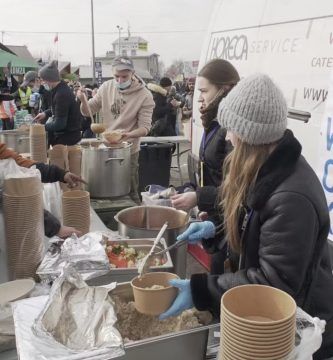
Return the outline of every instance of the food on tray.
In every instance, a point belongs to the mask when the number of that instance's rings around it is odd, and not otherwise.
[[[160,321],[157,316],[150,316],[139,313],[135,308],[133,301],[127,303],[122,301],[118,296],[112,296],[115,303],[115,308],[118,320],[116,326],[121,334],[125,342],[135,341],[179,331],[191,329],[211,323],[212,317],[210,313],[206,312],[200,312],[194,309],[187,310],[177,317],[173,317]]]
[[[133,268],[137,267],[139,261],[147,255],[148,251],[138,250],[130,246],[125,242],[120,243],[116,242],[109,242],[107,246],[106,245],[106,250],[111,266],[118,268]],[[167,261],[161,256],[153,256],[150,260],[150,266],[160,266],[162,265]]]
[[[113,131],[108,131],[103,133],[103,137],[105,140],[107,142],[111,144],[115,144],[119,143],[122,138],[123,131],[121,130],[111,130]]]
[[[157,290],[164,289],[165,287],[161,285],[154,285],[150,287],[146,287],[145,289],[153,290]]]

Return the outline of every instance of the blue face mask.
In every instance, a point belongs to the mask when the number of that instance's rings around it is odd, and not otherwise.
[[[51,89],[49,85],[50,84],[44,83],[43,85],[45,89],[45,90],[50,91]]]
[[[130,87],[131,83],[132,83],[132,79],[130,79],[125,82],[121,83],[117,83],[116,85],[118,89],[123,90],[129,87]]]

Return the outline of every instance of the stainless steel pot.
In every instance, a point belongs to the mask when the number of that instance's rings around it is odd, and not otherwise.
[[[168,227],[163,236],[165,239],[168,246],[169,246],[176,242],[177,236],[184,231],[188,221],[188,216],[186,212],[167,207],[159,206],[137,206],[121,210],[115,217],[115,219],[118,223],[118,230],[120,235],[135,239],[142,238],[151,238],[156,237],[160,229],[167,220],[168,223]],[[186,277],[186,267],[187,247],[184,246],[177,249],[171,250],[170,254],[175,268],[175,272],[181,277]]]
[[[10,148],[14,149],[16,152],[21,153],[29,153],[30,151],[30,143],[29,132],[16,130],[6,130],[4,131],[0,131],[0,141],[5,144]]]
[[[102,198],[123,196],[130,192],[131,170],[130,163],[131,155],[130,151],[132,144],[127,142],[124,142],[116,147],[109,147],[101,148],[89,145],[87,146],[82,146],[82,176],[88,184],[85,189],[89,191],[92,198]]]

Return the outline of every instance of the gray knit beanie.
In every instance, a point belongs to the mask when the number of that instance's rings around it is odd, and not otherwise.
[[[251,145],[269,144],[278,140],[283,136],[287,126],[287,106],[286,101],[281,91],[266,74],[255,74],[240,81],[220,103],[217,117],[221,126],[232,132],[243,141]]]
[[[52,61],[52,62],[43,66],[39,71],[39,75],[42,80],[54,82],[60,81],[60,75],[57,66],[57,61]]]

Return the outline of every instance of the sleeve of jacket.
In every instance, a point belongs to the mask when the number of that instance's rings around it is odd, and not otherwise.
[[[200,211],[203,211],[208,213],[215,212],[217,207],[218,191],[220,190],[214,186],[204,186],[202,187],[198,187],[196,191],[197,197],[197,204]]]
[[[149,90],[145,89],[147,92],[146,96],[138,113],[138,128],[144,128],[146,129],[148,134],[151,127],[152,117],[153,110],[155,105],[152,95]]]
[[[55,165],[47,165],[43,163],[36,163],[36,168],[40,171],[41,175],[41,181],[44,183],[48,183],[60,181],[60,182],[64,182],[64,177],[66,173],[66,171]]]
[[[45,236],[50,237],[56,236],[55,235],[59,232],[61,225],[59,221],[56,217],[46,210],[44,210],[44,226]]]
[[[55,132],[64,130],[66,128],[68,119],[70,106],[71,98],[67,92],[63,91],[59,91],[55,96],[55,105],[54,114],[53,118],[48,120],[45,125],[45,128],[47,131],[51,131]]]
[[[88,102],[88,103],[93,116],[95,114],[101,109],[102,105],[102,94],[107,91],[106,85],[103,85],[107,83],[105,83],[101,85],[101,86],[98,90],[95,96],[92,97]],[[82,115],[83,115],[87,117],[91,117],[90,116],[89,112],[87,113],[82,110],[82,103],[80,107]]]
[[[259,243],[259,267],[215,276],[198,274],[191,277],[191,282],[194,304],[200,310],[212,308],[217,310],[220,305],[220,299],[224,292],[235,286],[251,283],[274,286],[285,291],[295,298],[301,291],[305,281],[307,271],[312,259],[314,245],[318,236],[319,226],[318,217],[314,206],[304,195],[291,192],[281,192],[272,196],[261,211],[260,220],[261,224]]]

